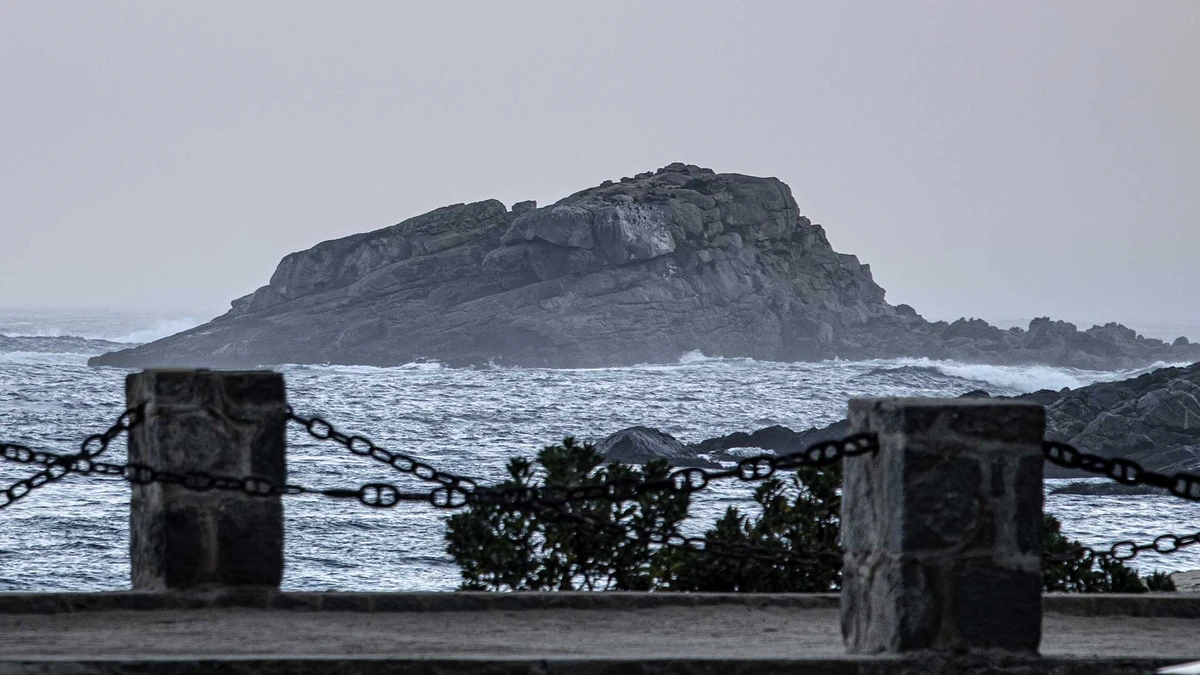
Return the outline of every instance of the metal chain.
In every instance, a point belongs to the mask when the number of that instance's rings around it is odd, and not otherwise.
[[[1165,489],[1173,495],[1187,500],[1200,501],[1200,476],[1187,473],[1168,475],[1144,469],[1138,462],[1123,458],[1110,458],[1083,452],[1064,442],[1045,441],[1043,445],[1044,456],[1047,461],[1063,468],[1080,470],[1105,476],[1125,485],[1147,485]]]
[[[1066,442],[1044,441],[1043,451],[1046,461],[1061,467],[1102,475],[1125,485],[1145,485],[1162,488],[1174,496],[1193,501],[1200,501],[1200,476],[1187,473],[1168,475],[1144,469],[1139,463],[1133,460],[1118,457],[1110,458],[1081,451]],[[1131,540],[1125,540],[1114,543],[1107,549],[1098,549],[1086,546],[1077,546],[1067,553],[1044,556],[1047,562],[1068,562],[1077,561],[1087,563],[1097,560],[1109,559],[1122,562],[1132,560],[1144,552],[1170,554],[1187,547],[1200,543],[1200,533],[1189,535],[1164,534],[1157,537],[1151,542],[1140,544]]]
[[[402,501],[425,501],[444,508],[458,508],[465,504],[461,499],[454,505],[445,504],[447,490],[440,488],[424,493],[404,492],[392,484],[374,483],[351,489],[315,489],[291,484],[277,485],[268,479],[254,476],[232,477],[202,471],[176,472],[159,470],[141,463],[120,464],[100,461],[78,455],[61,455],[44,451],[33,451],[23,446],[5,444],[0,458],[19,463],[38,464],[63,472],[86,476],[92,475],[118,477],[134,485],[146,485],[154,483],[179,486],[192,491],[204,492],[212,490],[235,491],[254,496],[314,494],[335,498],[355,499],[368,506],[383,508],[393,507]]]
[[[1162,554],[1170,554],[1191,546],[1200,544],[1200,532],[1189,535],[1164,534],[1157,537],[1149,543],[1139,544],[1131,540],[1126,540],[1115,543],[1106,550],[1083,546],[1076,547],[1069,553],[1044,556],[1047,562],[1065,562],[1074,561],[1089,562],[1093,560],[1110,559],[1123,562],[1134,559],[1144,552],[1152,552]]]
[[[287,413],[288,420],[302,426],[314,439],[334,442],[343,446],[353,454],[371,459],[388,465],[400,472],[412,475],[423,481],[441,485],[458,494],[472,492],[478,488],[478,482],[472,478],[441,471],[419,459],[407,454],[390,451],[378,446],[368,438],[359,435],[349,436],[339,431],[329,422],[319,417],[307,418],[297,415],[289,405]]]
[[[446,508],[458,508],[460,496],[468,503],[479,502],[508,507],[538,507],[557,506],[576,501],[598,500],[627,501],[641,495],[659,492],[690,493],[703,489],[712,481],[733,478],[744,481],[762,481],[778,472],[808,467],[828,466],[844,458],[879,452],[875,434],[856,434],[843,439],[817,443],[804,450],[779,456],[761,455],[744,459],[728,470],[714,472],[695,467],[678,469],[659,481],[645,481],[635,478],[616,478],[605,482],[582,486],[546,485],[537,488],[523,487],[495,488],[481,487],[475,479],[441,471],[413,456],[383,449],[362,435],[350,436],[339,431],[329,422],[319,417],[308,418],[297,415],[289,408],[288,419],[305,428],[316,439],[336,442],[355,454],[373,459],[427,482],[436,483],[446,488]]]
[[[7,461],[30,464],[41,464],[44,468],[27,478],[19,480],[0,492],[0,509],[7,508],[33,491],[50,483],[60,480],[70,473],[78,473],[75,469],[78,462],[90,462],[105,452],[113,440],[144,422],[144,405],[127,410],[118,417],[117,421],[104,432],[88,436],[81,444],[79,452],[71,455],[60,455],[43,451],[35,451],[23,445],[9,444],[0,445],[0,457]]]
[[[399,471],[441,486],[427,493],[407,493],[388,483],[368,484],[357,490],[324,491],[327,496],[353,498],[370,507],[388,508],[408,499],[426,501],[438,508],[455,509],[474,504],[487,504],[509,511],[532,510],[549,519],[567,520],[592,529],[607,529],[637,541],[690,551],[706,551],[726,555],[736,552],[742,556],[774,561],[799,557],[796,552],[738,542],[726,542],[699,537],[686,537],[673,528],[663,531],[638,526],[602,522],[566,509],[573,502],[605,500],[618,503],[653,493],[689,494],[705,488],[714,480],[763,481],[780,471],[827,466],[849,457],[878,453],[877,437],[873,434],[859,434],[840,440],[817,443],[801,451],[780,456],[764,455],[744,459],[730,469],[716,472],[694,467],[676,470],[663,479],[648,482],[637,478],[618,478],[590,485],[492,488],[480,486],[477,480],[441,471],[413,456],[383,449],[364,436],[343,434],[321,417],[302,417],[289,408],[288,419],[302,427],[314,438],[338,443],[355,455],[367,457],[388,465]],[[836,553],[799,554],[813,562],[811,558],[829,556],[840,559]]]
[[[371,508],[392,508],[403,502],[424,502],[441,509],[457,509],[474,504],[489,505],[508,511],[531,510],[550,520],[569,521],[593,531],[606,530],[643,544],[774,562],[789,559],[815,564],[818,558],[837,559],[834,552],[802,553],[758,545],[685,536],[674,528],[656,529],[638,525],[606,522],[569,510],[573,503],[589,501],[625,502],[650,494],[689,494],[704,489],[716,480],[762,481],[781,471],[827,466],[845,458],[878,453],[878,440],[873,434],[861,434],[813,445],[801,451],[780,456],[764,455],[743,459],[730,469],[715,471],[694,467],[681,468],[653,482],[627,476],[589,485],[516,486],[497,488],[480,486],[476,479],[442,471],[411,455],[383,449],[366,437],[345,435],[321,417],[303,417],[288,409],[288,420],[302,426],[313,438],[338,443],[355,455],[367,457],[438,487],[425,492],[406,491],[391,483],[369,483],[356,488],[314,489],[296,485],[278,485],[259,477],[229,477],[196,470],[184,473],[158,470],[140,463],[115,464],[96,460],[116,438],[144,422],[144,407],[127,409],[109,429],[85,438],[78,453],[66,455],[34,450],[21,444],[0,443],[0,460],[42,466],[42,470],[0,491],[0,509],[6,508],[34,490],[72,474],[119,477],[134,485],[158,484],[176,485],[192,491],[223,490],[258,496],[313,494],[340,499],[353,499]],[[1200,476],[1184,473],[1171,476],[1147,470],[1133,460],[1105,457],[1083,452],[1066,443],[1046,441],[1043,448],[1046,460],[1058,466],[1103,475],[1124,484],[1157,486],[1181,498],[1200,501]],[[1104,549],[1080,546],[1065,554],[1046,555],[1046,562],[1087,561],[1105,559],[1128,561],[1147,551],[1168,554],[1200,543],[1200,532],[1190,535],[1164,534],[1143,545],[1127,539]]]

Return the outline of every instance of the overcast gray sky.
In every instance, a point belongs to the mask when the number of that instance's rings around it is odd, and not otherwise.
[[[3,2],[0,12],[0,306],[114,307],[215,313],[267,281],[280,257],[323,240],[385,226],[445,204],[486,199],[552,201],[584,187],[682,160],[729,172],[776,176],[790,184],[804,214],[825,225],[834,247],[869,262],[891,301],[910,303],[929,318],[1037,316],[1200,325],[1200,2],[1015,2],[425,2],[239,2]]]

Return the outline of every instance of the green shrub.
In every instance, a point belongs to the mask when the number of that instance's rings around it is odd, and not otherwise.
[[[552,518],[538,511],[508,511],[494,505],[476,504],[448,519],[446,548],[461,568],[463,590],[650,590],[655,586],[651,570],[655,552],[648,542],[626,537],[622,531],[638,527],[660,529],[673,528],[687,516],[688,498],[685,494],[664,492],[642,495],[630,501],[592,500],[572,502],[563,507],[564,515]],[[609,463],[590,445],[580,445],[568,437],[562,445],[545,447],[536,458],[546,485],[592,485],[619,478],[636,478],[644,481],[661,479],[670,472],[666,462],[654,462],[640,469]],[[540,485],[531,463],[523,458],[512,458],[507,465],[508,478],[500,487],[532,487]],[[580,528],[579,517],[598,524]]]
[[[753,520],[732,506],[705,535],[710,547],[721,546],[746,554],[751,546],[763,551],[760,557],[725,555],[687,549],[664,549],[655,557],[654,578],[659,588],[677,591],[744,592],[827,592],[840,588],[841,557],[838,547],[840,524],[840,471],[833,467],[829,470],[805,469],[792,474],[788,482],[771,477],[756,488],[753,499],[761,508],[761,514]],[[767,551],[778,552],[778,558],[766,555]]]
[[[805,468],[784,479],[763,480],[752,497],[762,511],[753,519],[733,506],[705,534],[709,551],[659,546],[627,533],[673,531],[688,517],[689,494],[668,492],[649,493],[625,500],[598,499],[569,502],[558,512],[530,509],[510,511],[491,504],[475,503],[447,520],[447,550],[461,569],[463,590],[652,590],[730,592],[824,592],[841,588],[841,555],[838,547],[842,481],[840,464],[820,469]],[[615,479],[650,481],[665,478],[671,470],[664,461],[637,468],[609,463],[591,446],[567,437],[562,444],[543,448],[534,461],[515,457],[507,464],[507,478],[499,487],[535,488],[544,485],[596,485]],[[1066,592],[1145,592],[1149,590],[1175,590],[1169,576],[1158,572],[1144,578],[1118,560],[1100,559],[1045,563],[1044,590]],[[1061,534],[1061,522],[1047,514],[1044,531],[1046,554],[1068,554],[1080,545]],[[724,556],[717,549],[739,554]]]

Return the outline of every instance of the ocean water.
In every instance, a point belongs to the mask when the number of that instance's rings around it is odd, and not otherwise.
[[[300,414],[322,414],[344,432],[365,434],[383,447],[416,455],[443,469],[488,480],[498,480],[508,457],[530,455],[568,435],[593,441],[636,423],[656,427],[687,442],[780,423],[799,430],[844,418],[847,399],[862,396],[954,396],[977,388],[1005,396],[1045,388],[1075,387],[1137,374],[1038,367],[997,367],[912,359],[794,364],[708,358],[696,353],[681,355],[678,363],[605,369],[449,369],[433,363],[391,368],[293,365],[283,367],[290,402]],[[0,439],[58,452],[72,452],[85,435],[106,428],[124,408],[122,369],[87,367],[95,347],[64,336],[134,343],[175,332],[200,322],[198,317],[107,312],[7,312],[0,312],[0,335],[17,336],[0,355]],[[304,496],[286,498],[286,590],[452,590],[459,584],[458,570],[444,552],[444,512],[418,503],[377,511],[351,501]],[[105,590],[128,588],[128,486],[117,480],[74,476],[42,489],[0,513],[0,591]],[[1062,518],[1066,533],[1093,546],[1128,539],[1145,542],[1164,532],[1190,534],[1200,530],[1200,506],[1165,496],[1089,497],[1063,495],[1047,498],[1047,510]],[[385,466],[349,454],[335,445],[318,443],[293,427],[289,435],[289,482],[318,487],[355,486],[365,482],[392,482],[415,489],[427,488]],[[688,528],[699,533],[730,505],[745,506],[751,487],[723,484],[697,494]],[[1144,555],[1134,562],[1143,571],[1200,568],[1199,547],[1170,556]],[[29,467],[0,463],[0,483],[5,485],[32,472]],[[119,440],[110,451],[109,461],[124,460],[124,443]]]

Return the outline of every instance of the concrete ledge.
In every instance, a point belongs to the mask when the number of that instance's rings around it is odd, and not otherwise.
[[[989,673],[996,674],[1151,673],[1156,668],[1200,659],[1200,620],[1193,618],[1045,614],[1040,657],[984,650],[969,657],[906,653],[897,657],[847,656],[842,640],[837,596],[698,594],[277,594],[285,599],[323,602],[257,606],[195,606],[200,603],[274,602],[276,593],[159,595],[177,604],[151,607],[154,594],[131,593],[50,595],[77,602],[57,605],[70,611],[0,613],[0,673],[59,675],[82,673],[425,673],[638,673],[688,674],[727,673]],[[472,611],[456,600],[486,600],[492,608]],[[104,598],[109,610],[77,601]],[[137,601],[134,608],[111,607],[121,601]],[[564,605],[564,601],[590,603],[592,607]]]
[[[283,592],[267,589],[242,588],[216,591],[158,592],[125,591],[94,593],[0,593],[0,614],[47,614],[95,611],[239,608],[305,611],[390,612],[503,611],[558,609],[605,609],[618,610],[726,605],[753,608],[772,607],[802,609],[839,608],[839,594],[653,593],[627,592],[541,592],[513,593],[463,592],[443,593],[399,593]],[[1152,593],[1146,594],[1050,594],[1043,596],[1043,612],[1080,616],[1122,616],[1177,618],[1200,618],[1200,594]]]
[[[515,593],[463,592],[396,593],[284,592],[266,589],[243,588],[215,591],[197,591],[164,593],[132,591],[92,593],[0,593],[0,614],[45,614],[95,611],[239,608],[307,611],[390,612],[501,611],[558,609],[605,609],[620,610],[667,607],[694,607],[718,605],[732,605],[756,608],[773,607],[804,609],[838,608],[840,599],[838,594],[651,593],[635,592],[537,592]]]
[[[980,656],[893,658],[849,657],[841,659],[563,659],[534,660],[520,659],[458,659],[454,660],[395,658],[386,656],[348,657],[313,655],[288,655],[253,657],[225,657],[201,655],[170,657],[54,658],[8,659],[0,663],[0,675],[78,675],[84,673],[192,674],[231,673],[322,675],[372,675],[379,673],[406,675],[549,675],[564,673],[588,675],[613,675],[619,673],[641,673],[647,675],[733,675],[769,673],[776,675],[881,675],[888,673],[1023,675],[1128,675],[1153,673],[1158,669],[1178,662],[1160,659],[1080,659],[1013,657],[992,654]]]
[[[1147,593],[1143,594],[1048,594],[1043,596],[1043,612],[1079,616],[1114,616],[1183,618],[1200,619],[1200,594],[1184,593]]]

